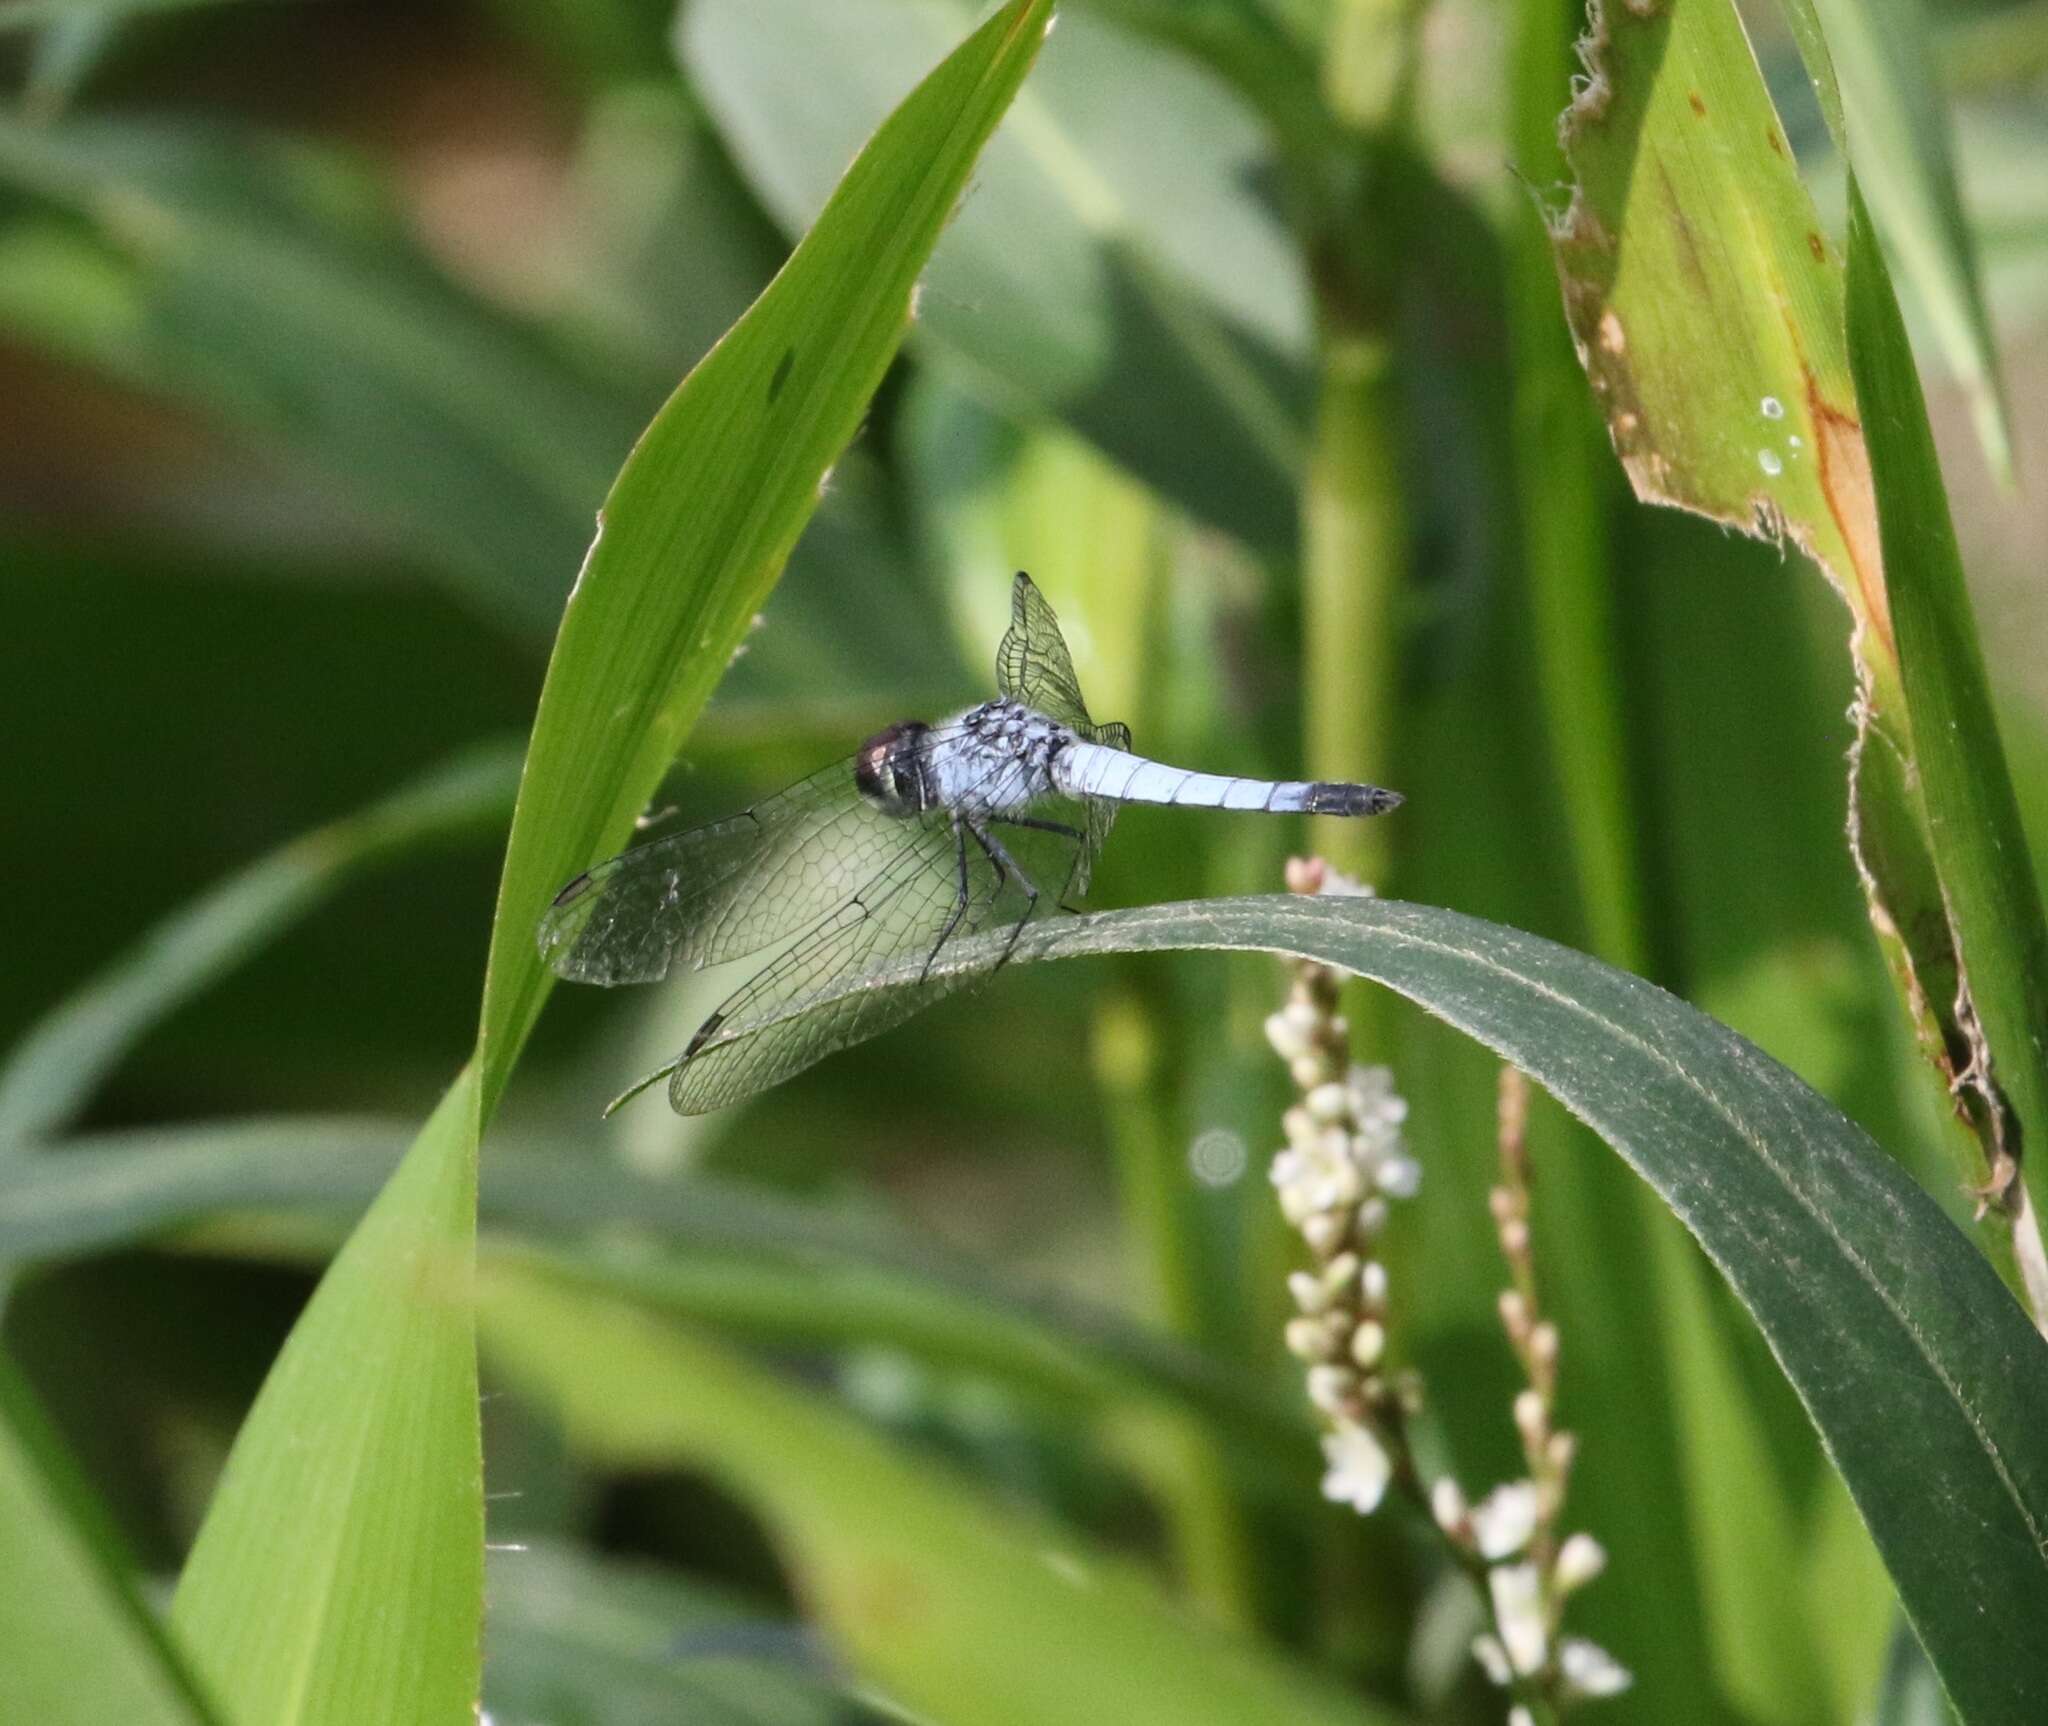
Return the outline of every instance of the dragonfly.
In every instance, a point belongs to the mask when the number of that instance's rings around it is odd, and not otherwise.
[[[677,1059],[627,1091],[612,1108],[666,1077],[670,1104],[681,1115],[708,1113],[765,1091],[833,1053],[879,1035],[941,997],[998,971],[1032,919],[1075,909],[1121,805],[1133,803],[1353,817],[1382,814],[1402,802],[1398,793],[1367,784],[1259,780],[1194,772],[1133,754],[1128,726],[1091,720],[1055,612],[1025,572],[1013,580],[1011,623],[996,654],[997,697],[935,723],[901,720],[870,736],[854,755],[727,819],[646,842],[577,876],[557,893],[537,928],[541,957],[564,980],[608,986],[644,983],[781,948],[707,1017]]]

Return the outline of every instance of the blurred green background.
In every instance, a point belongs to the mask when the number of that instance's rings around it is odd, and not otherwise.
[[[1558,356],[1528,338],[1530,190],[1559,178],[1522,119],[1570,92],[1517,86],[1528,39],[1576,21],[1481,0],[1440,0],[1400,19],[1414,86],[1379,188],[1369,317],[1392,486],[1370,524],[1392,551],[1357,638],[1330,642],[1299,577],[1302,508],[1331,311],[1264,121],[1189,55],[1074,4],[939,248],[909,345],[663,800],[707,820],[826,762],[882,723],[982,697],[1015,568],[1029,567],[1062,614],[1096,715],[1130,720],[1142,749],[1214,771],[1377,778],[1411,799],[1354,857],[1379,887],[1588,945],[1687,996],[1788,1062],[1963,1208],[1961,1174],[1899,1025],[1843,844],[1847,615],[1798,559],[1630,502],[1582,391],[1545,445],[1518,419]],[[35,9],[42,28],[0,28],[0,699],[8,902],[0,1050],[221,880],[477,745],[517,751],[600,497],[640,426],[763,284],[878,118],[979,14],[936,0],[503,0],[431,5],[327,3]],[[1284,1240],[1263,1175],[1288,1089],[1258,1030],[1285,986],[1277,966],[1200,955],[1023,971],[731,1115],[683,1123],[650,1098],[603,1124],[602,1101],[680,1047],[720,980],[612,998],[560,990],[493,1136],[559,1167],[552,1234],[591,1227],[568,1199],[588,1170],[705,1171],[779,1189],[811,1216],[887,1226],[999,1278],[1171,1330],[1246,1383],[1286,1398]],[[1575,1512],[1617,1555],[1583,1622],[1643,1680],[1605,1719],[1853,1719],[1890,1631],[1889,1591],[1750,1325],[1608,1153],[1545,1109],[1538,1120],[1538,1261],[1565,1332],[1565,1413],[1585,1447]],[[1320,1666],[1445,1719],[1496,1717],[1461,1652],[1472,1628],[1421,1542],[1315,1502],[1313,1438],[1284,1484],[1203,1461],[1012,1380],[916,1357],[886,1335],[826,1343],[790,1325],[775,1350],[894,1433],[1149,1563],[1220,1619],[1261,1626]],[[391,850],[182,1003],[97,1088],[76,1129],[150,1135],[285,1114],[417,1122],[468,1050],[511,781],[496,812]],[[681,1476],[620,1478],[584,1467],[515,1399],[485,1415],[494,1538],[537,1548],[495,1559],[492,1706],[511,1719],[820,1718],[811,1656],[773,1640],[710,1660],[674,1640],[707,1589],[766,1622],[787,1610],[777,1563],[740,1506]],[[1,1327],[151,1567],[176,1568],[237,1423],[345,1217],[312,1170],[294,1213],[33,1270],[12,1288]],[[2023,804],[2048,856],[2048,603],[2040,584],[2048,386],[2048,5],[1936,7],[1938,59],[2013,408],[2019,485],[1996,485],[1930,346],[1929,390]],[[1429,1373],[1441,1444],[1478,1486],[1517,1467],[1485,1189],[1493,1156],[1491,1063],[1403,1007],[1359,999],[1360,1052],[1394,1067],[1428,1179],[1390,1244],[1403,1349]],[[1121,819],[1095,904],[1277,889],[1289,826],[1141,809]],[[1350,759],[1318,759],[1311,635],[1343,666],[1383,663],[1385,695]],[[1828,142],[1776,14],[1751,21],[1767,77],[1828,208]],[[1531,582],[1547,502],[1572,487],[1590,500],[1587,580],[1568,596]],[[1817,1641],[1772,1640],[1741,1579],[1776,1557]],[[1329,7],[1272,3],[1280,30],[1312,43]],[[1572,723],[1582,698],[1614,712],[1617,752]],[[1582,657],[1551,656],[1561,606]]]

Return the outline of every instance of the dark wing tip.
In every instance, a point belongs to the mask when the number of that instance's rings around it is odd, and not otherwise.
[[[1345,817],[1379,815],[1400,806],[1404,799],[1401,793],[1375,786],[1332,782],[1317,782],[1312,785],[1306,803],[1307,813]]]
[[[574,878],[559,890],[550,903],[550,909],[559,909],[574,903],[592,886],[593,876],[587,871]]]

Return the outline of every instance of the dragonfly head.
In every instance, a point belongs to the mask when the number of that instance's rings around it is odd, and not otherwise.
[[[918,813],[931,805],[925,742],[930,727],[919,721],[902,721],[883,729],[863,743],[855,757],[854,776],[861,795],[885,813],[903,818]]]

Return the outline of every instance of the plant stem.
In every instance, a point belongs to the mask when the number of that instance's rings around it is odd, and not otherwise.
[[[1196,1230],[1188,1209],[1189,1185],[1170,1096],[1165,1094],[1153,1027],[1162,1016],[1127,986],[1106,991],[1092,1027],[1097,1080],[1108,1122],[1126,1237],[1141,1251],[1144,1308],[1169,1334],[1199,1343],[1206,1339],[1196,1260]],[[1178,1569],[1191,1595],[1221,1623],[1248,1630],[1257,1624],[1257,1593],[1248,1531],[1214,1438],[1191,1423],[1177,1421],[1143,1457],[1169,1521]]]
[[[1400,490],[1395,430],[1397,410],[1390,341],[1378,333],[1326,329],[1322,337],[1320,392],[1304,494],[1303,551],[1306,764],[1311,775],[1332,779],[1385,781],[1398,653],[1393,617],[1407,574],[1407,521]],[[1342,870],[1377,886],[1385,876],[1389,857],[1387,829],[1374,821],[1326,819],[1314,823],[1311,846]]]
[[[1340,0],[1330,21],[1322,70],[1323,96],[1340,130],[1325,161],[1297,165],[1311,200],[1308,241],[1318,312],[1318,397],[1302,505],[1305,749],[1309,772],[1335,780],[1386,780],[1399,645],[1395,619],[1407,579],[1409,528],[1399,469],[1399,394],[1391,326],[1393,278],[1381,229],[1382,156],[1405,126],[1415,64],[1416,0]],[[1376,822],[1324,820],[1313,824],[1311,847],[1345,872],[1378,886],[1388,870],[1390,835]]]

